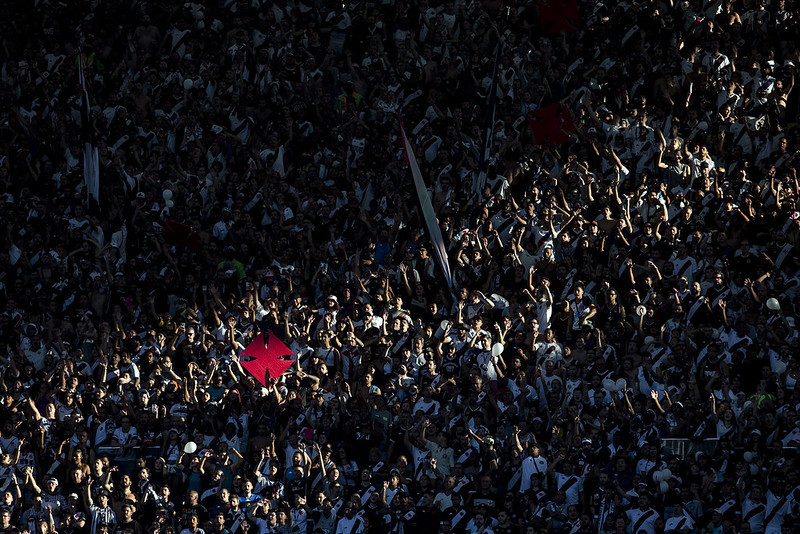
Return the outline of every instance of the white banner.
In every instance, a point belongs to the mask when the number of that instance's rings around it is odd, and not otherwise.
[[[407,160],[414,182],[419,201],[425,221],[431,240],[434,251],[434,256],[442,271],[447,284],[448,288],[452,288],[452,278],[447,254],[438,221],[432,205],[430,197],[406,133],[402,122],[398,116]]]
[[[85,57],[81,52],[78,59],[80,88],[81,94],[81,134],[83,145],[83,156],[84,176],[87,192],[87,201],[93,199],[99,203],[99,160],[98,149],[94,144],[91,121],[91,109],[85,75]]]

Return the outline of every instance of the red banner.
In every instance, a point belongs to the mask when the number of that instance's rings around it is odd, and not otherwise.
[[[547,145],[557,145],[573,141],[576,130],[570,111],[564,104],[558,102],[539,109],[530,113],[528,117],[529,123],[537,143]]]

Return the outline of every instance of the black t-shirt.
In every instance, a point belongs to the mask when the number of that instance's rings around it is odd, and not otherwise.
[[[129,531],[135,534],[144,534],[143,528],[139,522],[134,520],[126,523],[122,522],[118,523],[118,532],[123,533]]]
[[[408,528],[405,529],[406,532],[412,531],[419,534],[432,534],[438,532],[440,522],[442,518],[446,517],[445,513],[436,508],[419,508],[411,521],[411,525],[406,526],[413,526],[413,530]]]
[[[0,511],[9,510],[11,515],[11,525],[15,525],[19,524],[21,511],[18,508],[12,504],[12,506],[0,505]],[[2,534],[1,530],[0,534]]]
[[[443,379],[453,378],[457,376],[459,372],[459,359],[456,355],[455,357],[451,358],[444,357],[442,361],[441,368],[442,375]]]
[[[308,496],[308,479],[304,478],[300,479],[294,478],[291,480],[287,481],[285,488],[285,492],[287,499],[291,502],[293,496],[298,495],[307,498]]]
[[[236,511],[232,508],[228,508],[226,512],[225,519],[225,523],[228,525],[234,524],[239,516],[239,515],[245,513],[244,509],[241,505]]]
[[[748,275],[755,274],[760,261],[759,257],[752,253],[747,255],[741,255],[732,259],[730,263],[731,271],[738,272]]]
[[[189,522],[190,515],[196,514],[201,522],[208,518],[208,511],[206,507],[201,504],[199,504],[192,506],[187,503],[182,507],[181,515],[183,523],[188,524]]]
[[[497,525],[493,528],[494,534],[518,534],[521,530],[515,525],[510,523],[506,526]]]
[[[274,480],[267,476],[264,489],[260,493],[264,496],[274,500],[278,498],[284,494],[284,484],[279,480]]]
[[[486,492],[484,492],[478,489],[470,495],[470,503],[471,507],[486,506],[491,509],[495,509],[497,502],[497,497],[495,492],[491,490]]]
[[[211,519],[218,513],[223,513],[223,515],[226,515],[230,508],[230,504],[222,501],[218,501],[218,502],[211,506],[209,512]]]
[[[396,445],[393,449],[393,455],[388,459],[390,463],[394,462],[400,454],[405,454],[404,437],[406,429],[400,424],[392,425],[390,436],[390,441]],[[411,451],[406,451],[410,454]]]
[[[715,305],[715,301],[722,295],[729,291],[729,287],[725,284],[720,285],[715,285],[711,287],[706,291],[705,295],[709,300],[709,304],[713,307]]]

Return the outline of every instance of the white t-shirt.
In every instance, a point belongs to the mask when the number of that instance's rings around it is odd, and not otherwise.
[[[694,522],[689,516],[684,513],[683,515],[670,517],[665,524],[665,531],[670,532],[668,531],[674,530],[679,532],[686,528],[693,529],[694,527]]]
[[[432,399],[431,401],[427,402],[421,397],[414,405],[413,413],[415,414],[419,411],[429,415],[438,415],[440,406],[440,403],[437,401]]]
[[[488,381],[495,381],[498,379],[498,375],[496,367],[497,363],[497,357],[492,355],[492,353],[488,351],[482,351],[476,356],[476,360],[481,370],[481,373],[484,379]]]
[[[112,441],[115,440],[121,445],[126,445],[139,438],[138,432],[132,425],[126,433],[121,427],[116,429],[112,435]],[[129,449],[118,456],[130,457],[134,455],[134,449]]]
[[[576,505],[578,504],[583,488],[583,477],[579,477],[575,475],[568,475],[557,472],[555,475],[557,487],[559,491],[565,491],[566,497],[566,502],[567,506]]]
[[[538,474],[545,476],[548,468],[548,461],[541,455],[535,458],[529,456],[524,459],[522,463],[522,478],[520,486],[520,492],[526,492],[530,487],[531,476]]]
[[[342,517],[338,522],[336,530],[336,534],[360,534],[364,529],[364,525],[362,520],[355,516],[351,520],[346,517]]]

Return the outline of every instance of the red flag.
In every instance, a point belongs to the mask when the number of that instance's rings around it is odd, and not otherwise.
[[[576,0],[539,0],[538,4],[539,8],[540,22],[543,29],[548,33],[569,32],[577,30],[579,25],[578,18],[578,9]]]
[[[539,109],[530,113],[528,120],[534,136],[539,144],[552,145],[556,145],[570,142],[574,139],[570,134],[576,133],[575,126],[568,108],[563,104],[558,102]]]
[[[177,246],[187,246],[198,254],[202,254],[202,251],[197,233],[193,232],[190,226],[184,224],[170,219],[164,222],[164,232],[167,243]]]
[[[263,331],[256,337],[240,355],[240,362],[242,366],[256,378],[262,385],[266,386],[265,376],[268,371],[270,378],[278,378],[294,363],[294,359],[280,359],[281,356],[294,355],[290,349],[271,332],[269,332],[267,345],[265,346]],[[246,361],[241,360],[245,356],[253,359]]]

